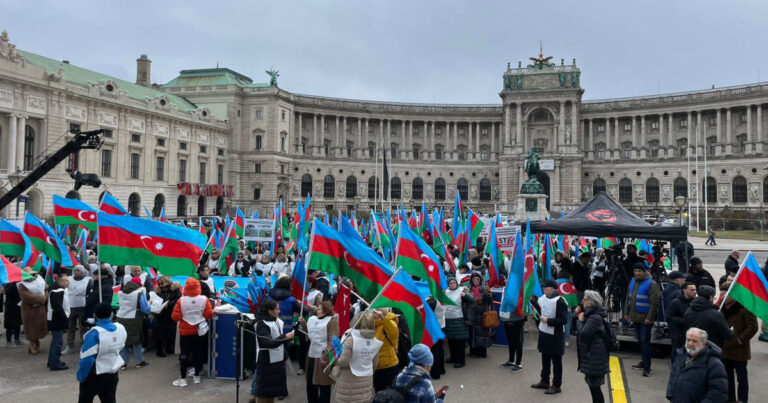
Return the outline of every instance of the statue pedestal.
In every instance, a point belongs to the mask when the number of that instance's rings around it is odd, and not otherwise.
[[[516,220],[522,223],[526,222],[527,220],[534,221],[541,221],[546,219],[550,215],[546,208],[546,203],[547,195],[543,194],[528,194],[520,193],[517,197],[517,207],[515,215]]]

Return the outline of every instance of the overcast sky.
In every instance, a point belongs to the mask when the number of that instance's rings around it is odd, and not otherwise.
[[[768,16],[768,2],[762,1],[525,1],[392,1],[196,1],[51,1],[3,0],[0,6],[0,30],[5,29],[19,48],[134,82],[136,57],[145,52],[152,61],[152,82],[167,83],[183,69],[227,67],[261,82],[269,81],[264,70],[272,66],[280,71],[279,86],[288,91],[323,96],[388,101],[442,103],[500,103],[501,77],[508,61],[514,65],[538,54],[541,39],[545,55],[570,62],[575,57],[582,72],[584,99],[623,97],[692,90],[768,81]]]

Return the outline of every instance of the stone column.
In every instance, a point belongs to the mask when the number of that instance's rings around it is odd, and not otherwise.
[[[392,126],[391,124],[391,120],[387,119],[386,131],[386,135],[383,137],[386,139],[386,143],[383,147],[385,152],[389,154],[391,160],[391,130]]]
[[[613,150],[610,133],[611,131],[611,118],[609,117],[605,119],[605,129],[606,143],[605,148],[606,152],[605,159],[613,159]]]
[[[702,148],[703,151],[706,152],[706,142],[705,129],[702,125],[702,115],[701,111],[697,111],[696,134],[696,139],[698,140],[697,145],[696,155],[698,155],[698,148]]]
[[[26,116],[19,116],[19,122],[17,128],[16,155],[16,164],[21,170],[25,170],[24,162],[25,140],[25,136],[27,119]]]
[[[17,124],[17,117],[9,113],[9,129],[8,138],[7,161],[7,168],[9,174],[15,171],[17,167],[16,164],[16,150],[17,144],[16,140]]]
[[[407,154],[406,131],[406,121],[402,119],[401,124],[401,132],[399,146],[400,144],[400,151],[399,156],[402,160],[407,158]]]
[[[516,126],[515,139],[514,144],[517,145],[524,144],[522,137],[522,103],[516,103]]]
[[[577,125],[578,119],[577,121],[578,112],[577,103],[572,101],[571,102],[571,139],[569,144],[573,144],[574,140],[578,138],[579,133],[577,133],[578,123]],[[583,129],[580,134],[583,135]]]
[[[367,158],[372,158],[367,154],[368,152],[368,143],[370,142],[369,135],[369,128],[370,118],[365,118],[364,133],[364,142],[362,146],[363,150],[363,155],[368,155]]]
[[[511,145],[511,110],[512,105],[510,104],[504,106],[504,147]]]
[[[618,117],[613,119],[615,123],[614,130],[614,149],[617,150],[615,155],[615,158],[620,158],[620,141],[619,143],[620,135],[620,127],[619,129],[620,122]]]
[[[345,157],[350,158],[352,157],[351,152],[350,155],[346,155],[347,139],[347,128],[348,130],[346,117],[342,117],[341,143],[340,146],[341,150],[341,155]]]
[[[341,119],[338,115],[335,117],[334,132],[334,137],[332,141],[332,148],[330,154],[337,157],[340,155],[341,140],[340,129],[340,123]]]
[[[413,122],[412,120],[408,122],[409,129],[408,132],[408,142],[407,155],[408,159],[412,159],[413,139]]]
[[[632,146],[632,150],[633,148],[631,155],[632,159],[635,159],[635,154],[634,150],[640,148],[640,144],[638,144],[637,127],[637,121],[636,116],[633,115],[631,119],[631,126]]]
[[[296,120],[297,124],[297,130],[298,134],[297,143],[300,147],[302,143],[302,116],[301,112],[297,112],[297,116]]]
[[[587,151],[587,158],[590,160],[594,160],[594,131],[593,133],[594,128],[593,119],[589,118],[588,121],[588,137],[589,135],[588,144],[584,146]]]
[[[429,156],[429,148],[428,144],[429,140],[428,131],[428,122],[424,120],[423,133],[423,142],[421,145],[420,153],[421,153],[420,159],[423,160],[427,160]]]
[[[426,132],[425,137],[426,143],[424,151],[425,156],[425,160],[432,160],[434,156],[434,122],[426,122],[425,127]]]
[[[480,138],[480,123],[476,121],[475,128],[475,136],[474,141],[475,139],[475,157],[477,160],[481,159]]]
[[[357,118],[357,140],[358,138],[357,145],[357,158],[362,158],[363,156],[364,148],[362,132],[362,118]]]
[[[565,131],[566,127],[565,122],[565,101],[560,101],[560,115],[558,133],[558,146],[564,145],[566,144],[565,137]]]
[[[452,154],[452,160],[455,160],[454,161],[458,160],[458,133],[457,122],[453,121],[455,122],[452,122],[453,126],[453,139],[452,143],[453,147]]]
[[[663,112],[662,114],[659,114],[659,123],[658,121],[659,129],[659,144],[660,148],[659,153],[659,157],[662,157],[666,155],[666,140],[664,135],[665,131],[664,129],[665,125]]]
[[[386,147],[382,144],[385,142],[386,138],[384,133],[385,133],[384,119],[380,119],[379,122],[380,122],[379,127],[380,137],[375,140],[376,143],[374,157],[375,159],[380,149],[385,149]],[[381,141],[381,146],[380,144]]]
[[[646,129],[646,124],[645,115],[642,115],[640,123],[640,157],[644,159],[647,155],[647,151],[648,147],[647,148]]]
[[[726,109],[726,138],[725,153],[728,155],[732,154],[733,146],[731,117],[732,113],[730,107]]]
[[[747,137],[747,143],[746,145],[748,154],[753,154],[752,147],[753,138],[752,137],[752,117],[751,113],[752,109],[752,105],[747,105],[746,114],[746,119],[747,129],[746,133]]]
[[[667,148],[668,146],[667,155],[669,157],[675,157],[675,154],[677,151],[676,147],[677,145],[674,140],[674,121],[673,114],[669,113],[668,117]],[[669,149],[673,149],[670,154]]]
[[[495,160],[496,146],[496,139],[495,141],[496,133],[496,127],[495,122],[491,122],[491,131],[490,135],[491,141],[490,160]]]
[[[763,146],[762,123],[762,105],[758,103],[757,108],[757,113],[756,118],[757,122],[756,131],[756,153],[763,153]]]
[[[321,156],[324,151],[324,142],[325,122],[324,115],[320,115],[320,123],[317,132],[316,155]]]

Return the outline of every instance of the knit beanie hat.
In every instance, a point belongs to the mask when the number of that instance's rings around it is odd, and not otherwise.
[[[411,349],[408,354],[410,362],[410,366],[418,365],[429,366],[433,365],[433,355],[430,350],[426,345],[422,344],[415,344]]]
[[[133,277],[130,281],[137,284],[137,285],[142,286],[144,285],[142,283],[140,277]]]

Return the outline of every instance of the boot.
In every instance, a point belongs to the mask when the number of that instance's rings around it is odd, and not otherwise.
[[[29,352],[30,354],[35,355],[39,354],[39,341],[37,340],[30,340],[29,348]]]

